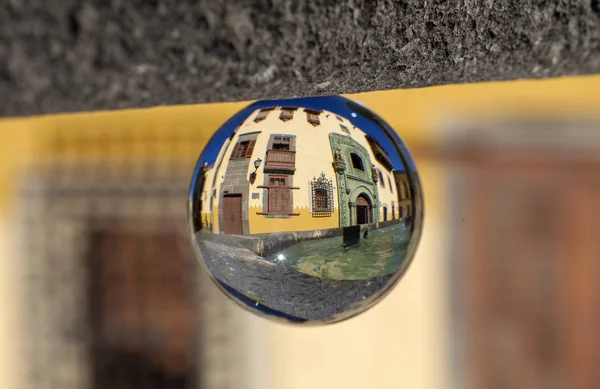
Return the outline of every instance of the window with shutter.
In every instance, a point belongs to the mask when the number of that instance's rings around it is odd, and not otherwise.
[[[249,141],[248,147],[245,155],[243,156],[246,158],[251,158],[254,148],[255,144],[255,140],[250,140],[252,141]]]
[[[287,177],[281,176],[272,176],[269,178],[268,195],[268,213],[291,213],[290,193],[290,189],[287,183]]]
[[[313,125],[314,126],[316,126],[320,124],[319,112],[318,111],[314,111],[306,110],[305,111],[307,115],[307,121]]]
[[[230,159],[247,158],[251,158],[255,144],[255,140],[248,140],[246,141],[241,141],[237,143],[231,155]]]
[[[255,123],[257,123],[265,119],[268,115],[273,109],[271,108],[267,108],[269,109],[262,109],[257,115],[254,120]]]
[[[285,122],[293,119],[294,109],[292,108],[283,108],[281,111],[279,119]]]
[[[234,159],[240,145],[238,142],[234,147],[232,152],[230,156],[230,159]]]

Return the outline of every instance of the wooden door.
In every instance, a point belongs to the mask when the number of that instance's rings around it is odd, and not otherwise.
[[[455,340],[460,359],[459,370],[465,381],[458,386],[470,388],[528,388],[583,389],[600,387],[600,342],[598,334],[600,315],[600,169],[600,163],[591,159],[568,159],[553,153],[528,150],[514,153],[509,150],[493,157],[482,157],[487,153],[477,153],[480,157],[465,161],[454,178],[455,191],[453,204],[456,236],[454,275],[454,322],[458,324]]]
[[[368,200],[362,195],[359,195],[356,201],[356,216],[357,224],[366,224],[371,223],[371,206]]]
[[[223,223],[222,232],[229,234],[243,234],[242,219],[242,194],[233,194],[231,195],[225,195],[223,199]]]
[[[179,248],[179,239],[177,235],[125,232],[103,232],[95,234],[92,249],[92,254],[90,302],[93,339],[93,387],[97,389],[123,389],[128,388],[163,389],[188,389],[196,387],[196,325],[193,281],[189,278],[191,274]]]

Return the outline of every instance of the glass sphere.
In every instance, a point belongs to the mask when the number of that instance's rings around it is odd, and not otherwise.
[[[224,293],[240,305],[262,316],[293,323],[322,324],[337,322],[359,314],[380,301],[392,288],[406,271],[414,256],[421,233],[423,212],[421,186],[414,163],[401,139],[382,119],[361,104],[339,96],[255,102],[237,113],[215,133],[200,156],[191,183],[188,202],[189,224],[195,251],[211,277]]]

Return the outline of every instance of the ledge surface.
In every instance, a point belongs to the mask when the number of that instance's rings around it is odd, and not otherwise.
[[[566,75],[600,73],[600,0],[523,1],[519,0],[411,1],[374,0],[310,1],[286,0],[224,0],[216,1],[179,0],[5,0],[0,6],[0,116],[11,116],[155,106],[363,92],[377,90],[524,78],[542,78]]]

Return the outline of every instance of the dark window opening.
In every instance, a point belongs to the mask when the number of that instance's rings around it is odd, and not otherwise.
[[[387,221],[388,219],[388,209],[387,207],[383,207],[383,221]]]
[[[293,108],[282,108],[279,118],[284,122],[293,119],[293,117],[295,109]]]
[[[319,116],[320,112],[319,111],[305,110],[305,111],[307,115],[307,121],[313,125],[314,126],[316,126],[320,124],[320,120]]]
[[[391,180],[391,179],[388,175],[388,180],[390,191],[391,192],[393,193],[394,192],[393,190],[393,186]]]
[[[192,388],[197,374],[196,344],[197,324],[197,309],[194,300],[195,291],[184,252],[179,249],[181,245],[177,236],[169,234],[113,231],[94,232],[91,238],[89,285],[89,308],[91,351],[90,387],[98,389],[143,388],[153,389],[162,388],[179,389]]]
[[[370,202],[364,194],[358,196],[356,203],[356,224],[366,224],[371,223],[371,216],[372,208]]]
[[[241,141],[237,143],[231,155],[230,159],[243,158],[250,158],[252,154],[254,148],[255,142],[255,140],[250,140],[248,141]]]
[[[398,196],[400,200],[404,200],[407,196],[405,184],[403,181],[400,181],[397,183],[399,192],[398,191]]]
[[[271,148],[273,150],[280,150],[289,151],[293,148],[291,146],[292,142],[292,138],[288,136],[276,136],[273,138],[273,142]]]
[[[340,115],[335,115],[338,121],[343,122],[343,121],[342,117],[338,116]]]
[[[325,210],[329,208],[328,195],[327,190],[323,189],[316,189],[315,192],[315,206],[317,210]]]
[[[409,192],[408,183],[404,182],[401,182],[402,193],[402,199],[405,199],[409,197]]]
[[[385,183],[385,181],[383,176],[381,172],[381,171],[378,170],[379,180],[382,187],[383,188],[385,189],[386,188]]]
[[[350,131],[349,130],[345,125],[341,124],[340,125],[341,130],[349,135],[350,135]]]
[[[271,108],[266,108],[268,109],[264,109],[260,110],[256,117],[255,116],[254,122],[257,123],[265,119],[268,115],[273,109]]]
[[[352,153],[350,154],[353,167],[356,169],[363,171],[365,170],[364,167],[362,159],[358,154]]]

